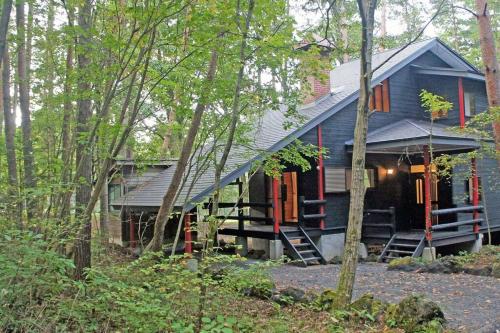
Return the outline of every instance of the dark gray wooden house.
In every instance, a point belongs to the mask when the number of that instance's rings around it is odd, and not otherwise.
[[[367,143],[365,216],[362,241],[366,244],[382,244],[384,248],[381,259],[410,255],[419,257],[429,243],[438,248],[455,244],[479,244],[488,227],[495,236],[500,230],[500,192],[496,183],[499,178],[497,161],[485,158],[470,161],[475,173],[464,175],[465,167],[456,167],[450,179],[439,179],[430,163],[430,145],[435,156],[477,150],[482,143],[473,137],[452,129],[464,125],[468,118],[488,108],[483,74],[440,40],[431,39],[413,44],[396,54],[396,49],[373,54],[373,67],[383,64],[374,74],[372,82],[373,91]],[[238,186],[241,192],[248,185],[248,197],[236,203],[223,203],[222,207],[238,207],[231,218],[239,223],[224,225],[218,234],[235,236],[245,250],[251,237],[251,247],[264,249],[273,259],[285,253],[305,263],[316,261],[323,262],[342,252],[349,205],[351,156],[359,82],[359,61],[355,60],[335,67],[329,74],[331,79],[326,83],[310,77],[313,92],[299,111],[307,121],[293,128],[284,129],[284,110],[270,112],[255,126],[253,150],[234,146],[222,180],[222,186]],[[111,201],[111,205],[122,210],[122,235],[125,241],[131,239],[130,230],[137,230],[142,222],[153,220],[175,169],[173,165],[126,195]],[[258,172],[246,182],[245,178],[254,163],[267,152],[276,152],[296,140],[328,148],[328,157],[310,161],[314,167],[306,173],[290,166],[279,179],[272,179]],[[202,210],[197,204],[207,202],[213,189],[213,170],[209,169],[195,178],[190,176],[177,201],[177,207],[191,213],[187,218],[193,221],[201,219]],[[430,120],[431,115],[422,108],[419,95],[422,89],[443,96],[453,104],[453,109],[446,113],[433,114],[433,126]]]

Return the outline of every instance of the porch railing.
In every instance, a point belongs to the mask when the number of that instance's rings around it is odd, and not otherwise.
[[[322,222],[326,217],[326,213],[322,213],[326,210],[324,208],[327,202],[326,200],[306,200],[304,196],[299,196],[299,224],[304,225],[309,225],[313,222],[317,222],[318,226],[322,229],[324,224]],[[306,208],[311,208],[319,213],[306,213]]]
[[[363,227],[363,233],[365,237],[370,237],[370,236],[366,229],[379,229],[388,230],[391,238],[395,234],[396,230],[396,218],[395,207],[392,206],[387,209],[365,209],[364,211],[363,220],[366,218],[372,216],[380,216],[384,217],[388,219],[388,223],[364,222],[364,220],[362,225]]]
[[[484,222],[484,218],[479,218],[479,213],[483,213],[484,207],[481,205],[474,206],[466,206],[462,207],[432,210],[431,213],[432,216],[438,216],[454,214],[459,213],[472,213],[472,219],[465,220],[447,223],[434,225],[430,226],[430,231],[438,231],[445,230],[461,226],[468,225],[472,225],[474,233],[479,233],[479,226]]]

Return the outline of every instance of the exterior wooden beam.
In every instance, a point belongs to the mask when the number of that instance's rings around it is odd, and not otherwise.
[[[321,125],[317,125],[317,137],[319,153],[318,156],[318,163],[317,167],[318,177],[317,176],[318,182],[318,200],[324,200],[324,173],[323,169],[324,169],[322,152],[323,144],[322,133],[322,129]],[[325,212],[325,208],[324,204],[319,204],[319,213],[323,215]],[[320,229],[324,231],[325,225],[324,218],[320,219]]]
[[[431,226],[432,228],[431,210],[431,178],[430,161],[430,157],[429,148],[426,144],[423,148],[424,154],[424,183],[425,199],[424,197],[425,203],[425,230],[426,238],[429,242],[432,239]]]
[[[463,128],[465,127],[465,108],[464,93],[463,84],[463,80],[460,76],[460,78],[458,78],[458,88],[459,108],[459,115],[460,127]]]
[[[479,183],[477,171],[477,166],[476,159],[472,157],[471,161],[472,179],[472,203],[475,208],[479,205]],[[474,208],[473,215],[473,220],[478,220],[479,218],[479,211],[475,209]],[[479,232],[479,225],[480,224],[476,223],[473,225],[473,229],[474,233],[478,234]]]
[[[279,234],[279,223],[280,219],[279,204],[279,179],[275,176],[272,181],[273,205],[273,221],[274,219],[273,230],[274,234]]]

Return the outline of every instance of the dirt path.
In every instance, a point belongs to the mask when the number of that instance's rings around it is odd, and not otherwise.
[[[397,302],[406,296],[415,293],[425,295],[440,305],[451,328],[457,329],[468,332],[494,332],[500,328],[500,280],[490,277],[484,277],[461,274],[444,274],[410,273],[395,271],[387,271],[385,264],[367,263],[358,266],[355,288],[355,298],[369,292],[381,299],[391,302]],[[340,265],[312,266],[304,268],[288,265],[273,270],[273,275],[278,288],[283,288],[289,286],[320,291],[329,288],[335,288]]]

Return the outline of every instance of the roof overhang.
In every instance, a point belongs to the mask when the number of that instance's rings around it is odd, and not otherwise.
[[[421,137],[417,138],[367,143],[366,148],[366,153],[375,154],[418,154],[423,152],[423,147],[432,145],[433,152],[440,153],[457,153],[475,150],[480,148],[480,143],[474,140],[469,139],[445,138],[433,137],[431,142],[430,137]],[[347,152],[352,153],[352,143],[346,143],[346,148]]]
[[[485,80],[484,75],[476,72],[474,72],[452,68],[440,67],[425,67],[417,65],[411,65],[411,67],[417,74],[424,75],[444,76],[449,77],[458,77],[470,79],[484,82]]]

